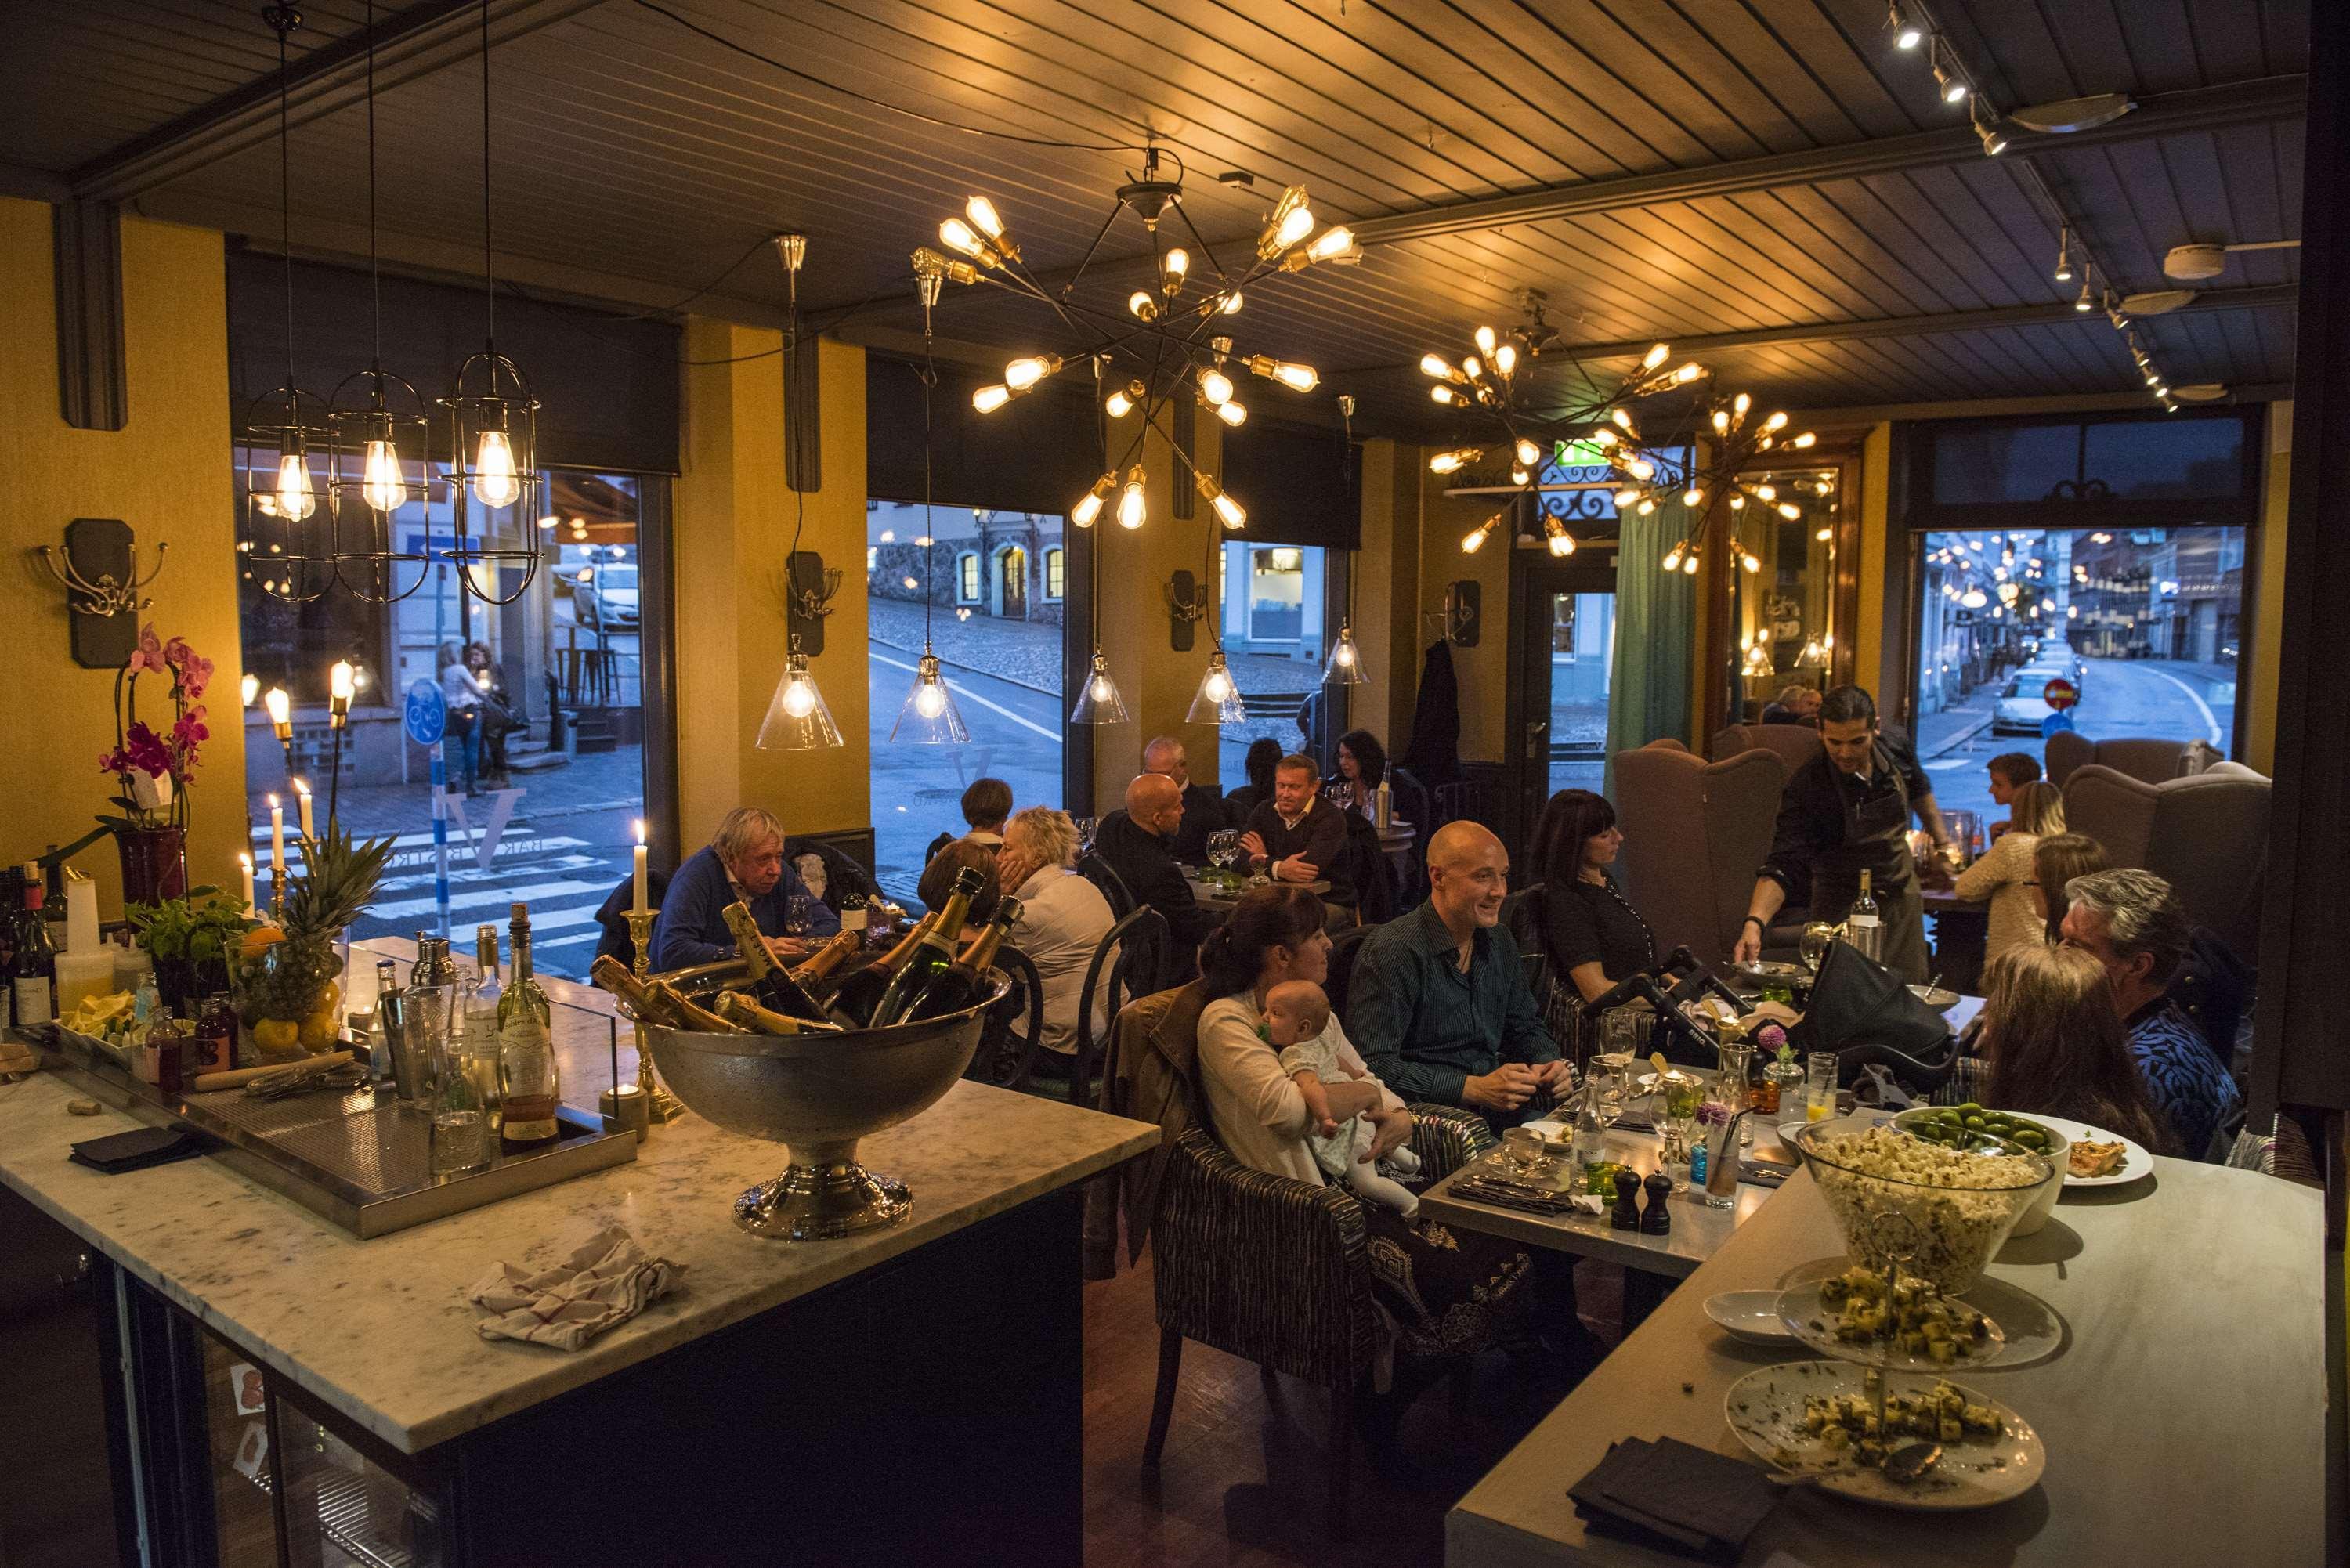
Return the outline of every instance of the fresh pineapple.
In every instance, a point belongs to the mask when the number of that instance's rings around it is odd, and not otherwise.
[[[279,1053],[298,1046],[315,1052],[330,1048],[339,1026],[339,966],[335,940],[366,908],[383,875],[394,840],[390,837],[358,843],[330,824],[324,834],[306,846],[303,874],[293,879],[283,904],[282,940],[246,951],[237,975],[239,1013],[263,1048]]]

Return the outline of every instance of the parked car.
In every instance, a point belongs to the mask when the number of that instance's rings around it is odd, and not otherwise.
[[[634,632],[639,628],[639,597],[638,567],[631,563],[581,568],[573,580],[574,612],[581,627],[610,632]]]
[[[2049,671],[2029,680],[2022,673],[2011,678],[2001,690],[1995,702],[1991,728],[1991,734],[2040,734],[2043,722],[2053,711],[2041,696]]]

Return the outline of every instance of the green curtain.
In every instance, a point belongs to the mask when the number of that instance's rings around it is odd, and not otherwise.
[[[1644,516],[1628,512],[1620,522],[1605,790],[1614,797],[1614,755],[1661,737],[1684,737],[1689,724],[1690,667],[1695,628],[1695,579],[1680,572],[1666,573],[1660,566],[1666,553],[1682,537],[1686,514],[1678,508]]]

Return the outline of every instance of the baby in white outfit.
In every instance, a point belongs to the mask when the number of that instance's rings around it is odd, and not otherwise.
[[[1284,981],[1267,992],[1263,1024],[1263,1036],[1279,1051],[1281,1067],[1290,1075],[1305,1100],[1312,1124],[1305,1139],[1320,1169],[1345,1183],[1359,1197],[1397,1209],[1407,1220],[1416,1217],[1418,1199],[1414,1193],[1379,1170],[1368,1157],[1376,1129],[1367,1117],[1358,1115],[1341,1124],[1333,1117],[1326,1085],[1349,1083],[1368,1075],[1350,1070],[1337,1054],[1338,1035],[1329,1029],[1332,1008],[1320,987],[1309,981]],[[1409,1147],[1399,1147],[1384,1157],[1387,1168],[1405,1175],[1418,1174],[1420,1163]]]

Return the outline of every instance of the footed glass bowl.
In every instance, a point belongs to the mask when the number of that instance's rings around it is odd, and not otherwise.
[[[1898,1262],[1906,1272],[1927,1279],[1949,1295],[1969,1290],[2041,1194],[2060,1179],[2047,1159],[2007,1140],[1984,1137],[1978,1150],[1962,1155],[1890,1127],[1829,1132],[1824,1123],[1805,1126],[1793,1138],[1825,1198],[1855,1261],[1881,1271]]]

